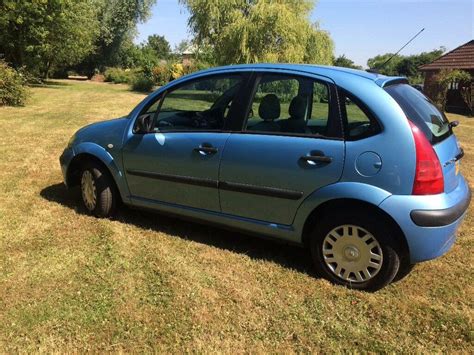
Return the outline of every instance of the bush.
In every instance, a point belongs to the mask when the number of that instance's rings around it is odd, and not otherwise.
[[[151,75],[156,85],[164,85],[171,80],[176,79],[182,76],[201,70],[209,68],[208,64],[198,61],[192,61],[194,62],[182,63],[177,62],[173,63],[161,63],[155,66],[151,70]]]
[[[115,84],[124,83],[129,84],[133,83],[136,76],[136,71],[130,69],[112,68],[107,68],[104,73],[105,81],[108,82],[117,83]]]
[[[184,68],[183,64],[179,63],[174,63],[171,67],[171,76],[173,79],[177,79],[182,76],[184,75]]]
[[[144,92],[148,92],[152,91],[154,87],[154,80],[142,74],[139,74],[141,75],[136,76],[132,83],[132,90],[137,91]]]
[[[4,61],[0,61],[0,106],[23,106],[28,95],[28,92],[26,86],[26,81],[25,77],[14,69],[8,66]]]
[[[164,63],[156,66],[152,69],[152,73],[153,79],[155,83],[156,84],[161,86],[166,84],[170,79],[171,75],[171,70],[170,65]]]
[[[472,78],[468,72],[462,70],[458,70],[444,69],[439,72],[435,77],[436,87],[434,91],[433,100],[440,109],[444,111],[446,107],[447,94],[449,86],[452,82],[458,82],[461,88],[463,87],[470,86]],[[471,104],[466,96],[465,99],[463,94],[463,99],[469,107]],[[470,91],[469,94],[470,97]]]

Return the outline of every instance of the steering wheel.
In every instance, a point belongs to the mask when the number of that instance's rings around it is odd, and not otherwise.
[[[163,128],[166,127],[173,127],[173,124],[171,122],[164,120],[160,120],[158,123],[158,128],[163,127]]]

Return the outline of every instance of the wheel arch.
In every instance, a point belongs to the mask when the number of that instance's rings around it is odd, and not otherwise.
[[[324,218],[332,211],[336,211],[341,209],[350,210],[358,210],[363,209],[375,217],[381,219],[390,226],[395,233],[396,243],[402,258],[405,258],[409,256],[409,248],[404,233],[398,224],[389,214],[370,202],[352,198],[339,198],[330,200],[324,202],[312,210],[306,219],[303,227],[302,236],[302,242],[305,247],[309,246],[309,242],[311,235],[311,231],[313,230],[317,223],[318,216]]]
[[[95,155],[88,153],[81,153],[74,156],[69,165],[67,170],[66,179],[67,186],[72,187],[79,185],[80,181],[80,176],[79,174],[82,166],[87,162],[91,161],[96,163],[103,167],[107,170],[112,177],[112,173],[105,163]],[[115,185],[116,183],[114,178]]]
[[[128,188],[123,175],[111,155],[106,151],[100,147],[103,151],[97,149],[95,146],[92,151],[89,146],[81,149],[75,150],[75,155],[71,160],[68,166],[66,174],[66,182],[67,186],[72,187],[78,185],[80,177],[79,175],[81,167],[86,161],[91,161],[96,163],[105,168],[105,170],[109,173],[122,201],[125,201],[128,197]]]

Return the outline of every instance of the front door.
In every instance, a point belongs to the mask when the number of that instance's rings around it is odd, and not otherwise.
[[[219,164],[229,135],[226,131],[226,122],[233,114],[233,101],[244,79],[239,75],[214,75],[190,81],[168,90],[156,102],[151,104],[141,115],[152,115],[154,123],[154,129],[152,133],[132,135],[124,146],[123,157],[127,182],[133,199],[142,199],[216,211],[220,211],[218,189]]]
[[[256,77],[256,90],[242,132],[232,134],[228,141],[222,158],[220,174],[220,199],[222,212],[243,217],[279,224],[290,225],[302,201],[316,190],[324,186],[337,182],[342,174],[344,158],[344,142],[336,102],[334,86],[330,83],[299,76],[267,73]]]

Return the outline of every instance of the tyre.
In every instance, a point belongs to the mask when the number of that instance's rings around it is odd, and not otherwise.
[[[394,231],[382,222],[382,219],[370,212],[366,213],[347,211],[338,211],[333,214],[327,214],[317,223],[310,240],[311,255],[317,271],[320,276],[334,283],[358,290],[373,291],[379,290],[391,282],[397,274],[400,266],[400,260]]]
[[[117,204],[118,194],[114,182],[107,169],[98,163],[92,162],[86,162],[81,169],[80,180],[81,195],[84,206],[89,213],[99,217],[109,217],[113,215]]]
[[[398,272],[392,282],[398,282],[402,280],[409,275],[414,268],[416,264],[412,264],[407,261],[404,261],[403,258],[402,258]]]

